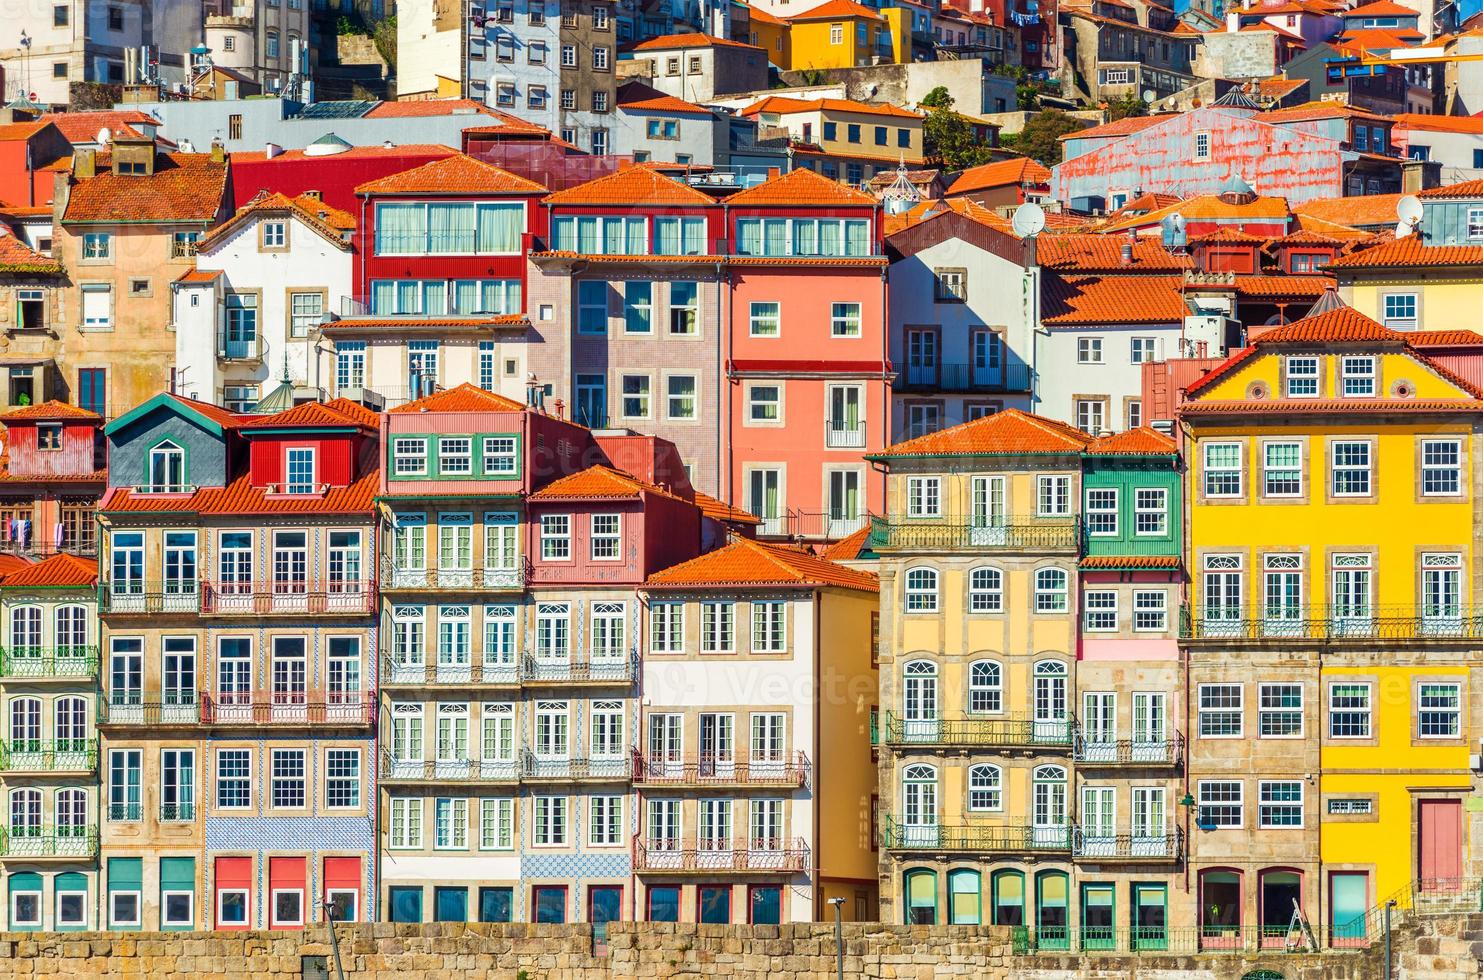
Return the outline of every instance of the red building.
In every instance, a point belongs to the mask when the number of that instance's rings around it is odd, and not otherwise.
[[[67,169],[72,147],[61,131],[50,122],[32,121],[0,124],[0,201],[7,205],[28,207],[48,204],[52,200],[56,172]]]
[[[96,553],[95,506],[104,489],[106,474],[99,434],[103,419],[94,413],[55,400],[11,411],[0,418],[5,428],[4,465],[0,470],[0,548],[24,555],[43,555],[62,550],[85,554]]]
[[[307,192],[317,192],[327,205],[358,215],[361,202],[355,191],[362,184],[453,155],[456,151],[440,144],[411,144],[395,146],[340,147],[331,153],[320,153],[312,149],[239,152],[231,154],[231,193],[236,206],[244,205],[263,190],[282,193],[290,199]]]

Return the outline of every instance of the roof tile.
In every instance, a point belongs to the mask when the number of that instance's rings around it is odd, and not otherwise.
[[[458,154],[361,184],[354,189],[357,195],[436,194],[544,194],[548,189],[535,182],[464,154]]]
[[[724,547],[651,575],[645,583],[645,588],[771,588],[786,587],[809,588],[836,587],[869,592],[878,591],[879,583],[875,574],[850,568],[801,550],[770,545],[745,538],[736,538]]]
[[[1091,442],[1085,450],[1090,455],[1171,455],[1177,453],[1177,446],[1172,438],[1149,427],[1140,427],[1122,432],[1098,437]]]
[[[532,501],[586,499],[638,499],[642,494],[647,493],[675,499],[683,499],[662,488],[639,479],[625,472],[598,464],[557,479],[531,494],[528,499]]]
[[[227,181],[228,166],[212,162],[208,154],[157,154],[155,174],[149,175],[119,175],[107,170],[100,154],[99,171],[95,176],[77,181],[72,185],[62,219],[63,223],[131,222],[212,222],[221,208]]]
[[[715,206],[715,199],[651,168],[631,165],[602,177],[555,192],[544,199],[546,204],[562,205],[692,206]]]
[[[390,409],[389,414],[428,412],[480,412],[487,411],[504,412],[525,410],[526,406],[514,400],[468,383],[463,383],[451,389],[446,389]]]
[[[856,205],[878,207],[880,202],[872,195],[826,177],[810,169],[800,167],[738,192],[727,199],[727,207],[774,206],[807,205],[812,206]]]
[[[788,16],[789,21],[824,19],[860,18],[876,21],[883,19],[880,14],[852,0],[827,0],[823,3],[800,14]]]
[[[964,170],[947,189],[947,195],[957,195],[985,189],[1027,184],[1046,185],[1052,179],[1051,171],[1039,162],[1027,157],[996,161]]]
[[[39,562],[14,571],[6,571],[0,578],[0,588],[45,587],[64,587],[87,588],[95,586],[98,580],[98,561],[94,558],[86,558],[65,552],[58,552]]]
[[[1178,569],[1182,563],[1180,555],[1101,555],[1099,556],[1086,556],[1079,561],[1079,568],[1088,570],[1107,569],[1157,570],[1168,569]]]
[[[1124,275],[1056,276],[1044,277],[1042,288],[1042,322],[1051,327],[1088,324],[1181,322],[1189,311],[1182,294],[1183,278],[1174,276],[1128,276]]]
[[[1181,272],[1192,267],[1190,256],[1170,253],[1154,236],[1139,236],[1131,240],[1126,236],[1079,233],[1044,234],[1037,238],[1037,260],[1043,268],[1072,273],[1138,273],[1152,271]],[[1121,250],[1129,244],[1133,245],[1131,263],[1124,265]]]
[[[232,515],[241,516],[309,514],[364,514],[369,518],[374,512],[374,499],[379,483],[379,474],[372,470],[348,486],[331,487],[324,495],[269,495],[265,488],[252,486],[249,475],[243,474],[225,487],[207,487],[198,489],[187,497],[134,492],[130,487],[116,487],[110,490],[99,504],[99,511],[115,513],[181,512],[202,515]]]
[[[0,224],[0,272],[15,274],[57,275],[62,272],[62,265],[53,258],[49,258],[34,251],[16,235],[10,233],[4,226]]]
[[[1413,234],[1401,239],[1396,239],[1338,257],[1327,265],[1329,269],[1385,268],[1472,266],[1483,265],[1483,245],[1427,245],[1420,235]]]
[[[1066,424],[1015,409],[1009,409],[895,444],[870,457],[931,456],[1026,453],[1076,453],[1084,449],[1093,439],[1089,435]]]
[[[363,425],[362,421],[325,404],[317,402],[304,402],[281,412],[253,417],[239,426],[242,431],[266,429],[306,427],[359,427]]]
[[[89,410],[57,400],[49,400],[42,403],[18,408],[0,416],[0,421],[7,423],[29,421],[64,421],[69,420],[95,422],[101,422],[101,416]]]
[[[660,36],[641,42],[633,47],[633,51],[643,51],[698,47],[728,47],[743,48],[758,51],[763,50],[756,46],[696,32]]]

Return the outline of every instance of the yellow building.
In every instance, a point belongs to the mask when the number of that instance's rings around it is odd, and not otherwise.
[[[829,178],[859,185],[879,172],[893,171],[904,162],[909,168],[922,164],[924,115],[895,105],[866,103],[845,99],[823,98],[803,100],[784,96],[768,96],[741,110],[741,115],[756,119],[761,126],[785,129],[793,143],[795,166],[810,168]]]
[[[1189,778],[1195,817],[1190,860],[1203,943],[1281,945],[1296,901],[1322,941],[1341,945],[1365,936],[1364,913],[1413,880],[1458,879],[1469,871],[1470,833],[1463,799],[1474,790],[1468,755],[1478,692],[1469,675],[1475,656],[1475,499],[1483,393],[1420,352],[1406,337],[1343,305],[1330,293],[1307,319],[1271,330],[1190,388],[1180,412],[1189,462],[1191,602],[1182,629],[1189,674]]]
[[[747,42],[766,51],[769,62],[780,70],[787,71],[792,69],[791,23],[758,6],[742,4],[747,8],[749,37]]]
[[[899,63],[898,52],[906,52],[909,60],[909,17],[903,20],[899,16],[891,23],[880,13],[851,0],[828,0],[821,5],[789,18],[792,50],[792,66],[794,70],[848,68],[881,64]],[[906,44],[900,44],[893,31],[900,31],[904,22],[907,32]]]

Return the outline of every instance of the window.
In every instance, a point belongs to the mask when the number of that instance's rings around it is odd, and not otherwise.
[[[651,624],[650,653],[681,653],[684,648],[684,607],[683,603],[653,602],[649,608]]]
[[[861,337],[862,324],[861,315],[861,303],[834,303],[832,307],[831,326],[831,337]]]
[[[467,850],[467,831],[468,827],[467,800],[454,798],[436,798],[434,808],[435,824],[434,849]]]
[[[251,790],[253,780],[251,770],[251,749],[219,749],[216,754],[217,770],[217,808],[244,809],[251,806]]]
[[[1422,683],[1418,689],[1417,731],[1422,738],[1457,738],[1460,734],[1460,685],[1448,683]]]
[[[1371,445],[1367,442],[1334,442],[1332,446],[1332,491],[1335,496],[1368,496],[1371,491]]]
[[[577,50],[575,45],[571,44],[563,44],[561,47],[561,66],[564,68],[577,68]]]
[[[905,608],[908,613],[932,613],[938,610],[938,574],[936,570],[927,568],[915,568],[907,570],[905,590]]]
[[[1300,357],[1290,356],[1285,359],[1286,375],[1286,389],[1288,397],[1299,398],[1317,397],[1320,392],[1319,369],[1319,358],[1307,356]]]
[[[541,552],[543,560],[568,560],[571,556],[571,515],[541,515]]]
[[[290,494],[311,494],[316,490],[315,475],[315,450],[311,448],[291,448],[286,450],[286,476],[285,491]]]
[[[484,438],[482,449],[483,466],[485,475],[495,477],[514,477],[518,472],[518,450],[517,439],[513,436],[493,436]]]
[[[82,323],[84,329],[105,330],[112,328],[112,286],[106,283],[82,283],[80,287]]]
[[[781,388],[777,385],[752,385],[747,388],[748,402],[748,420],[754,422],[776,422],[780,420],[780,410]]]
[[[326,757],[326,805],[331,808],[354,808],[360,806],[360,751],[353,749],[330,749]]]
[[[542,110],[547,106],[549,97],[547,87],[543,85],[528,85],[527,90],[527,108],[534,110]],[[531,43],[529,50],[529,57],[532,64],[543,64],[545,60],[545,45],[541,42]]]
[[[1197,822],[1203,827],[1228,828],[1240,828],[1243,823],[1243,784],[1238,781],[1200,781],[1198,785],[1198,805]]]
[[[971,570],[969,578],[969,612],[974,613],[997,613],[1003,611],[1003,576],[1000,570],[992,568],[978,568]]]
[[[1130,339],[1130,363],[1137,364],[1151,362],[1157,360],[1158,343],[1157,338],[1149,337],[1135,337]]]
[[[736,222],[736,253],[744,255],[786,256],[791,255],[862,256],[873,254],[870,239],[870,222],[866,220],[758,218],[739,218]]]
[[[706,255],[707,244],[705,218],[659,217],[654,219],[655,249],[656,254],[673,255]],[[661,130],[664,138],[675,139],[679,137],[678,120],[650,120],[650,126],[662,122]]]
[[[1461,441],[1448,439],[1444,440],[1423,440],[1421,446],[1422,465],[1421,470],[1421,487],[1424,496],[1456,496],[1462,493]]]
[[[1268,442],[1263,445],[1264,469],[1264,495],[1270,497],[1290,497],[1299,496],[1303,493],[1301,456],[1302,444],[1290,442]]]
[[[734,621],[735,603],[730,601],[709,601],[701,603],[701,653],[735,653]]]
[[[390,847],[394,849],[417,849],[422,847],[423,800],[419,798],[392,797],[390,801],[390,827],[389,831]]]
[[[999,664],[991,661],[978,661],[970,664],[969,681],[968,712],[975,714],[996,714],[1002,711],[1003,706],[1002,669]]]
[[[594,796],[589,799],[589,845],[594,846],[614,846],[622,844],[622,827],[623,796]]]
[[[1093,536],[1115,536],[1118,532],[1118,491],[1113,488],[1087,489],[1084,519],[1088,533]]]
[[[533,798],[534,823],[533,844],[537,846],[564,846],[567,842],[567,797],[537,796]]]
[[[498,849],[505,850],[513,848],[513,808],[514,800],[506,798],[484,799],[480,800],[480,849]]]
[[[1200,684],[1198,692],[1198,717],[1200,738],[1240,738],[1243,730],[1243,687],[1238,684]]]
[[[609,60],[610,48],[603,46],[594,46],[592,50],[592,70],[597,71],[606,71],[610,70]],[[606,111],[606,97],[608,93],[604,91],[594,92],[594,101],[599,94],[605,98],[603,108],[596,111]],[[598,109],[595,103],[594,109]]]
[[[95,233],[84,233],[83,238],[82,259],[88,261],[107,261],[112,258],[111,241],[111,234],[100,232]]]
[[[777,337],[780,333],[780,304],[776,302],[752,302],[750,306],[750,335],[756,337]]]
[[[274,749],[271,755],[271,792],[272,806],[276,808],[301,808],[305,806],[305,751],[301,749]]]
[[[908,502],[907,516],[915,518],[941,517],[941,479],[937,477],[908,477]]]
[[[1037,476],[1037,516],[1069,516],[1071,507],[1071,478],[1066,476]]]
[[[365,384],[366,343],[362,341],[351,342],[341,341],[336,343],[336,389],[343,393],[347,388],[363,388]]]
[[[1384,326],[1398,330],[1415,330],[1418,325],[1418,293],[1398,293],[1396,294],[1386,294],[1383,299]]]
[[[591,559],[596,560],[616,560],[621,558],[621,516],[617,514],[593,514],[591,518]]]
[[[752,604],[753,619],[751,648],[753,653],[780,653],[785,651],[787,639],[786,622],[787,605],[784,601],[762,600],[754,600]]]
[[[647,419],[650,415],[650,396],[651,380],[648,375],[622,375],[622,411],[625,418]]]
[[[290,336],[297,338],[308,337],[312,328],[324,320],[324,294],[316,292],[292,292],[290,296]]]
[[[149,480],[148,491],[155,493],[175,493],[188,492],[189,488],[186,483],[185,451],[173,442],[167,440],[150,449],[149,460]]]
[[[1077,342],[1077,364],[1103,364],[1103,356],[1102,339],[1093,337],[1078,337]]]
[[[1167,534],[1167,488],[1138,488],[1134,490],[1135,498],[1135,534],[1139,536],[1162,536]]]
[[[1088,590],[1084,594],[1085,629],[1090,632],[1099,632],[1116,631],[1118,623],[1118,594],[1113,590]]]
[[[1303,696],[1301,684],[1270,684],[1264,683],[1259,686],[1258,720],[1260,737],[1300,737],[1303,732]]]
[[[670,334],[678,336],[693,336],[698,334],[698,283],[691,281],[670,282],[669,294],[670,312]]]
[[[1303,784],[1299,781],[1259,781],[1258,824],[1259,828],[1282,828],[1303,827]]]
[[[1001,770],[997,765],[976,765],[969,768],[968,810],[980,812],[985,811],[997,811],[1002,809],[1002,793]]]
[[[427,474],[428,450],[428,440],[422,437],[400,437],[392,440],[393,471],[397,476],[423,475]]]
[[[839,45],[843,44],[843,39],[844,29],[842,24],[832,24],[830,27],[830,45]]]
[[[695,375],[671,375],[666,380],[666,408],[667,418],[671,420],[694,420],[696,416],[697,381]]]
[[[1371,734],[1371,685],[1364,683],[1331,683],[1329,687],[1329,737],[1334,738],[1369,738]]]
[[[1206,443],[1203,447],[1204,469],[1204,489],[1206,497],[1239,497],[1242,493],[1241,447],[1240,443]]]
[[[1335,798],[1328,801],[1328,813],[1332,815],[1358,815],[1369,814],[1373,812],[1373,800],[1366,798]]]
[[[1040,569],[1035,574],[1035,613],[1050,613],[1065,612],[1068,607],[1068,575],[1063,569]]]
[[[1483,240],[1483,208],[1469,208],[1467,212],[1467,236],[1470,241]]]
[[[38,423],[36,427],[37,437],[37,449],[42,450],[60,450],[62,446],[62,427],[60,423]]]
[[[287,224],[282,221],[265,221],[262,225],[262,247],[267,248],[284,248],[287,243]]]
[[[605,112],[609,111],[609,92],[605,90],[597,90],[592,92],[592,112]],[[594,131],[593,136],[594,144],[596,144],[598,135],[598,131]],[[598,48],[593,51],[605,51],[605,49]]]
[[[1194,156],[1196,160],[1209,160],[1211,152],[1211,134],[1207,131],[1200,131],[1195,134]]]
[[[1342,386],[1342,394],[1346,397],[1373,397],[1376,393],[1376,358],[1369,356],[1345,356],[1340,359],[1340,371]]]
[[[934,270],[935,302],[966,302],[966,284],[967,270],[960,268],[943,268]]]
[[[467,436],[455,436],[453,437],[440,437],[438,441],[438,468],[440,476],[465,476],[472,475],[472,439]]]

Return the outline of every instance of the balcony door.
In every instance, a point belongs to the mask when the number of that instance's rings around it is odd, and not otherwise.
[[[907,381],[908,385],[935,386],[937,381],[939,361],[939,344],[938,333],[934,330],[919,329],[907,331]]]
[[[970,485],[971,504],[970,527],[970,543],[976,547],[1001,546],[1007,543],[1006,482],[1004,476],[973,476]]]
[[[704,713],[699,716],[699,752],[700,774],[701,778],[729,779],[735,774],[735,759],[734,736],[735,717],[731,714]]]
[[[783,470],[778,468],[752,469],[748,477],[748,511],[763,520],[758,532],[767,535],[777,535],[783,532],[783,512],[784,504],[782,490]]]
[[[1003,383],[1003,344],[999,335],[989,330],[981,330],[973,332],[971,342],[972,368],[972,379],[974,387],[1000,387]]]

